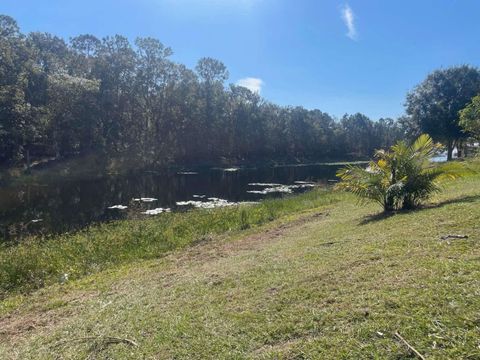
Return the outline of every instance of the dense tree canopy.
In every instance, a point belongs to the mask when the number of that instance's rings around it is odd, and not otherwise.
[[[430,134],[434,140],[444,142],[448,150],[448,159],[452,159],[452,152],[453,148],[457,143],[468,136],[459,124],[459,112],[469,103],[472,98],[480,92],[480,71],[476,68],[468,66],[459,66],[435,71],[428,75],[426,79],[407,95],[406,108],[407,106],[407,112],[411,117],[412,125],[417,127],[420,131]]]
[[[369,157],[375,149],[389,146],[402,136],[402,131],[395,121],[386,118],[375,123],[362,114],[346,115],[339,121],[318,110],[310,110],[300,107],[282,107],[264,100],[259,94],[235,85],[224,86],[229,75],[224,63],[208,57],[200,59],[194,71],[171,60],[172,50],[156,39],[139,37],[132,45],[126,37],[117,35],[100,39],[88,34],[75,37],[68,42],[51,34],[36,32],[25,35],[20,32],[15,21],[7,16],[0,16],[0,164],[23,163],[29,155],[34,159],[70,157],[93,152],[107,156],[133,157],[138,164],[229,160],[234,161],[258,159],[284,159]]]

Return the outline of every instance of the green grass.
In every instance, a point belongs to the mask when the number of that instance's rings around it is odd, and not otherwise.
[[[375,359],[415,359],[415,355],[394,336],[396,331],[428,359],[480,359],[480,241],[478,220],[480,216],[480,175],[475,175],[452,183],[425,208],[414,212],[402,212],[389,217],[375,216],[380,209],[374,205],[359,206],[350,195],[311,193],[286,200],[269,202],[256,207],[174,215],[140,223],[121,223],[98,228],[64,238],[65,248],[70,241],[83,244],[89,233],[103,239],[102,250],[85,248],[92,256],[98,251],[103,255],[91,262],[80,253],[84,245],[75,245],[75,254],[90,264],[110,261],[107,271],[77,262],[79,280],[49,286],[28,295],[18,295],[5,298],[0,319],[0,358],[11,359]],[[107,336],[134,340],[139,346],[106,342]],[[469,239],[440,240],[446,234],[467,234]],[[143,234],[139,237],[143,250],[136,254],[133,231]],[[161,246],[167,239],[174,243],[169,246]]]
[[[180,248],[225,232],[232,232],[260,225],[286,215],[295,213],[338,201],[342,194],[331,194],[324,190],[317,190],[302,195],[281,200],[267,200],[256,206],[245,205],[240,207],[209,210],[196,210],[184,213],[165,213],[150,219],[123,221],[95,226],[80,232],[43,238],[39,237],[32,237],[15,246],[0,245],[0,299],[17,292],[25,293],[60,281],[65,274],[72,280],[119,265],[146,259],[157,258],[174,249]]]

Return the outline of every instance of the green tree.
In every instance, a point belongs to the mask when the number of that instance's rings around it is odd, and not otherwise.
[[[467,132],[471,134],[476,138],[480,138],[480,95],[476,95],[471,101],[464,109],[460,111],[460,126]]]
[[[452,152],[454,147],[467,136],[459,124],[459,111],[463,109],[472,98],[474,96],[480,92],[480,73],[478,69],[470,66],[466,66],[452,67],[447,69],[437,70],[427,76],[423,82],[416,86],[414,90],[407,94],[406,105],[406,109],[412,120],[422,132],[430,134],[434,140],[442,142],[447,146],[448,160],[452,160]]]
[[[66,75],[54,75],[49,77],[48,95],[49,99],[49,137],[51,140],[51,144],[57,156],[74,155],[80,153],[84,153],[98,149],[102,142],[101,137],[101,127],[96,106],[96,102],[99,86],[97,81]]]
[[[135,43],[137,47],[136,85],[135,89],[142,109],[145,127],[144,145],[151,150],[151,154],[147,155],[151,158],[155,158],[159,154],[166,155],[165,150],[168,143],[168,131],[167,104],[170,90],[173,83],[172,79],[175,75],[174,68],[174,64],[168,59],[173,53],[171,49],[165,46],[158,40],[151,38],[138,38]]]
[[[341,121],[341,125],[345,135],[345,148],[348,154],[355,156],[355,157],[368,156],[375,150],[374,137],[375,130],[373,122],[366,116],[360,113],[357,113],[353,115],[344,115]]]
[[[202,101],[199,104],[203,110],[200,122],[203,130],[198,136],[198,140],[204,144],[205,155],[208,157],[213,157],[218,154],[218,151],[221,147],[220,142],[222,142],[219,136],[215,136],[222,132],[223,123],[225,122],[225,109],[227,101],[227,95],[224,88],[224,81],[228,79],[229,75],[227,68],[221,61],[207,57],[199,60],[195,68],[200,80],[200,97]]]
[[[75,76],[79,76],[91,79],[94,77],[93,72],[95,65],[95,61],[101,46],[101,41],[93,35],[85,34],[74,37],[70,40],[70,46],[73,51],[74,56],[71,57],[71,71]]]
[[[0,163],[12,163],[22,160],[26,155],[30,146],[39,135],[40,130],[36,115],[36,109],[29,100],[30,91],[37,78],[31,64],[31,54],[25,41],[25,37],[21,34],[15,20],[7,16],[0,15],[0,131]]]
[[[135,69],[137,58],[128,39],[122,36],[117,35],[105,38],[97,51],[93,70],[94,78],[100,82],[100,86],[97,100],[101,119],[102,136],[107,154],[113,154],[127,150],[134,145],[136,152],[141,144],[137,144],[143,133],[141,127],[143,114],[138,105],[135,89],[135,80],[136,76]]]
[[[219,135],[224,141],[219,143],[223,150],[231,158],[237,157],[246,158],[260,155],[263,151],[264,135],[265,131],[264,126],[264,122],[260,115],[261,97],[256,93],[251,91],[245,87],[230,85],[227,113],[224,122],[224,126],[219,127]]]
[[[70,53],[66,43],[60,38],[47,33],[33,32],[28,35],[27,39],[27,43],[32,53],[31,55],[31,59],[36,67],[46,74],[56,73],[65,70],[70,56]]]

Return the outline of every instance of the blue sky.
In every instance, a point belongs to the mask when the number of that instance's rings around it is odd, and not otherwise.
[[[230,71],[230,83],[240,83],[258,89],[266,99],[282,105],[302,105],[308,108],[317,108],[339,117],[346,113],[362,112],[374,119],[381,117],[395,117],[402,114],[405,94],[434,69],[462,64],[480,65],[479,27],[480,0],[351,0],[347,2],[328,0],[86,0],[79,1],[61,0],[0,0],[0,13],[15,17],[24,32],[35,31],[50,32],[68,39],[72,36],[88,33],[101,37],[118,33],[133,39],[138,36],[153,36],[174,49],[174,59],[192,68],[201,56],[211,56],[224,62]]]

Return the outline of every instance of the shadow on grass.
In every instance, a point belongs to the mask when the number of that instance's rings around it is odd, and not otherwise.
[[[360,221],[360,225],[365,225],[374,222],[380,221],[391,217],[397,214],[404,214],[413,213],[425,210],[439,208],[449,205],[453,204],[464,203],[472,203],[480,200],[480,195],[471,195],[450,199],[434,204],[424,205],[418,208],[409,210],[400,210],[388,212],[384,212],[366,216]]]

